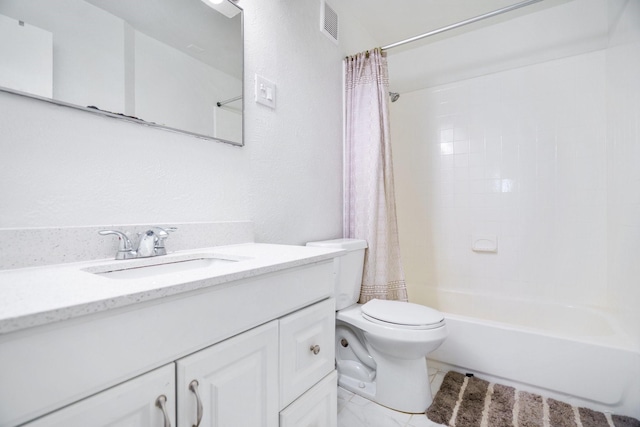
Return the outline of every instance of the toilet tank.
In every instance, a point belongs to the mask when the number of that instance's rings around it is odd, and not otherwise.
[[[335,290],[336,310],[340,310],[356,303],[359,298],[362,281],[365,248],[367,248],[367,243],[365,240],[353,239],[336,239],[332,240],[320,241],[306,243],[310,246],[338,249],[343,249],[347,251],[345,255],[334,258]]]

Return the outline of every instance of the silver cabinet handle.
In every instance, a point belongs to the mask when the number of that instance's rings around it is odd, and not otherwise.
[[[189,390],[193,392],[195,394],[197,402],[197,422],[191,427],[199,427],[203,416],[203,407],[201,399],[199,395],[198,388],[199,384],[197,380],[193,380],[189,385]]]
[[[171,427],[170,419],[165,406],[167,400],[166,396],[162,395],[156,399],[155,405],[159,408],[160,408],[163,414],[164,418],[164,427]]]
[[[320,351],[320,346],[318,345],[313,345],[310,347],[310,351],[313,352],[314,355],[317,355]]]

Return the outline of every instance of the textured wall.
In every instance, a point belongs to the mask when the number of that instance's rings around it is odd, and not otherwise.
[[[319,31],[320,4],[315,0],[251,2],[246,7],[246,94],[253,97],[254,78],[255,72],[277,84],[276,111],[249,101],[247,111],[251,120],[247,122],[246,133],[247,153],[249,157],[248,203],[259,241],[302,243],[311,239],[341,236],[342,217],[342,52]]]
[[[77,226],[102,224],[248,220],[255,221],[256,240],[264,242],[301,243],[315,239],[340,236],[342,208],[342,57],[348,52],[348,39],[338,47],[319,32],[320,5],[314,0],[295,1],[239,2],[245,10],[246,146],[239,148],[102,117],[0,92],[0,227]],[[277,109],[271,110],[253,102],[253,83],[256,72],[277,84]],[[352,39],[361,44],[358,33]]]

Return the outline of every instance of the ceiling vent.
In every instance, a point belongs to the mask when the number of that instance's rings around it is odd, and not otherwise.
[[[337,44],[338,42],[338,16],[336,12],[323,0],[321,0],[321,23],[320,21],[321,32],[327,36],[332,41]]]

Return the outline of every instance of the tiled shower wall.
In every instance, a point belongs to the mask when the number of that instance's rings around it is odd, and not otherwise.
[[[457,291],[606,307],[622,315],[627,330],[640,341],[640,281],[640,78],[640,5],[637,1],[609,0],[610,19],[609,47],[604,49],[403,94],[400,100],[392,105],[392,136],[401,247],[411,301],[429,304],[429,290],[436,287]],[[498,248],[496,253],[473,252],[471,245],[473,235],[497,236]]]
[[[608,194],[608,280],[610,295],[615,306],[622,317],[623,323],[640,345],[640,140],[640,2],[633,0],[616,0],[611,2],[614,20],[612,26],[607,54],[608,168],[607,166]]]
[[[410,291],[419,302],[428,287],[575,303],[602,304],[606,296],[606,140],[605,52],[599,51],[471,79],[402,95],[393,116],[394,156],[402,250]],[[488,235],[497,237],[498,249],[495,253],[474,252],[471,247],[473,235]]]

